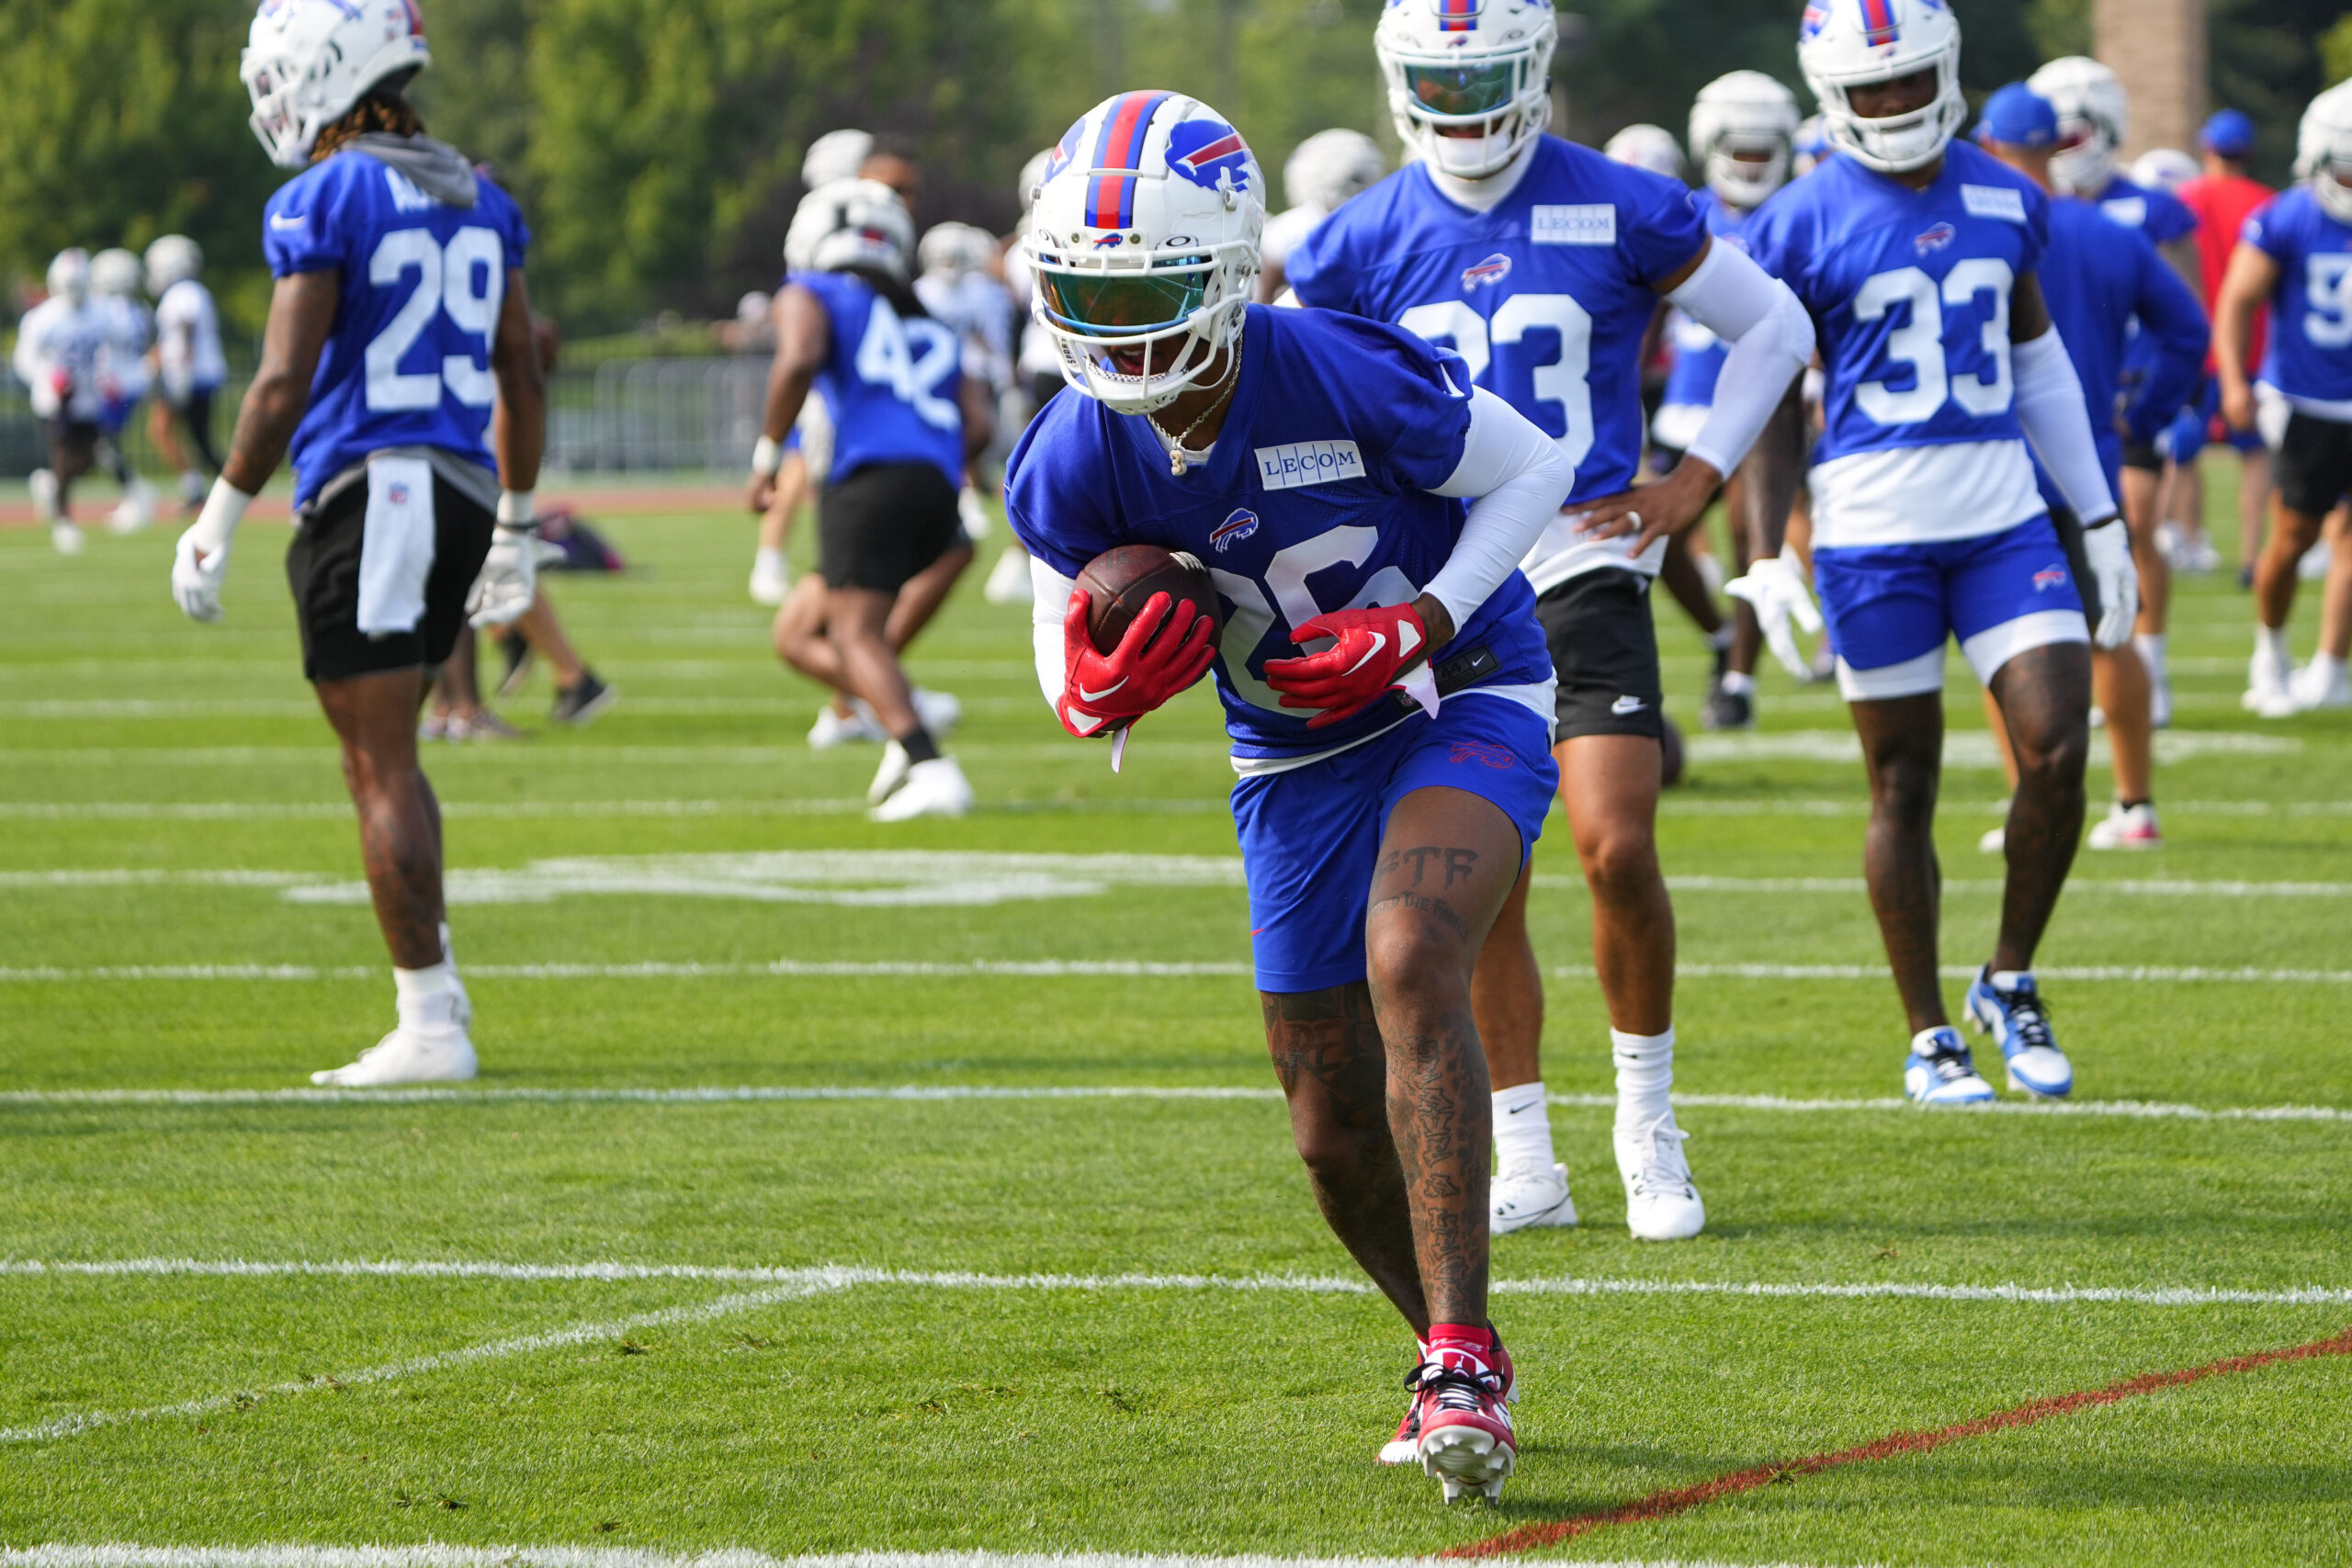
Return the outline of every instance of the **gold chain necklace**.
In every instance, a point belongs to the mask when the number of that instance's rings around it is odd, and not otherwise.
[[[1182,478],[1187,471],[1189,466],[1182,449],[1185,440],[1206,421],[1225,408],[1230,401],[1238,385],[1242,344],[1247,322],[1243,330],[1237,332],[1232,346],[1233,372],[1223,392],[1182,431],[1172,438],[1170,454],[1171,477]]]

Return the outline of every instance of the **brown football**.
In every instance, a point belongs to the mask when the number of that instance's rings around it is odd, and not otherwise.
[[[1173,601],[1169,624],[1189,624],[1181,608],[1187,601],[1211,620],[1213,639],[1221,627],[1219,601],[1208,571],[1196,558],[1148,544],[1117,546],[1090,560],[1076,581],[1089,596],[1089,633],[1099,653],[1114,651],[1136,615],[1155,593],[1167,592]]]

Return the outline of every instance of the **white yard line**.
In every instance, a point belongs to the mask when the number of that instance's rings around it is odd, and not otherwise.
[[[755,1103],[1023,1101],[1026,1100],[1277,1101],[1283,1097],[1276,1087],[1158,1085],[704,1086],[672,1088],[559,1088],[451,1085],[379,1089],[66,1089],[0,1090],[0,1108],[135,1105],[182,1107],[240,1106],[588,1104],[695,1105]],[[2181,1103],[2124,1100],[2038,1100],[2016,1099],[1933,1112],[1939,1116],[1979,1115],[2212,1122],[2352,1122],[2352,1109],[2314,1105],[2205,1107]],[[1806,1098],[1767,1095],[1675,1094],[1677,1107],[1789,1113],[1926,1112],[1900,1098]],[[1616,1099],[1606,1094],[1552,1094],[1549,1103],[1572,1109],[1611,1109]]]
[[[475,1362],[532,1353],[619,1337],[634,1331],[733,1314],[758,1307],[842,1288],[818,1271],[804,1271],[803,1275],[764,1290],[727,1295],[707,1303],[499,1340],[304,1381],[284,1382],[163,1405],[77,1413],[29,1427],[0,1429],[0,1443],[41,1442],[73,1436],[99,1427],[154,1419],[199,1415],[284,1397],[355,1385],[381,1382]]]

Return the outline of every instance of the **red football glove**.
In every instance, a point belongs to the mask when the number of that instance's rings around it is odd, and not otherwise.
[[[49,378],[51,388],[61,402],[70,400],[74,387],[74,378],[69,368],[59,367],[52,369]]]
[[[1264,668],[1266,682],[1281,694],[1283,708],[1319,710],[1308,728],[1320,728],[1351,716],[1374,704],[1392,687],[1400,686],[1434,715],[1436,692],[1426,661],[1430,640],[1426,626],[1410,604],[1325,613],[1295,628],[1294,640],[1302,645],[1319,637],[1336,638],[1334,648],[1299,658],[1267,661]]]
[[[1074,589],[1065,618],[1065,690],[1055,708],[1067,731],[1077,737],[1091,737],[1150,713],[1200,679],[1215,660],[1214,622],[1188,604],[1183,609],[1188,624],[1155,637],[1173,614],[1173,599],[1166,592],[1154,593],[1135,618],[1116,649],[1107,655],[1097,651],[1089,631],[1090,597],[1083,589]]]

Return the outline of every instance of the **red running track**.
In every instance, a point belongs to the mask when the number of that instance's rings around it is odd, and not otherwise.
[[[1492,1557],[1539,1549],[1615,1526],[1650,1521],[1672,1516],[1787,1478],[1934,1450],[1948,1444],[2005,1429],[2022,1427],[2219,1376],[2245,1372],[2280,1362],[2352,1354],[2352,1327],[2331,1337],[2290,1348],[2258,1352],[2186,1369],[2145,1374],[2104,1387],[2036,1400],[2005,1411],[1928,1431],[1897,1432],[1861,1446],[1747,1469],[1691,1486],[1659,1491],[1621,1506],[1557,1520],[1530,1524],[1489,1539],[1452,1548],[1439,1555],[1448,1558]]]

